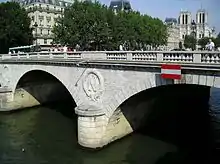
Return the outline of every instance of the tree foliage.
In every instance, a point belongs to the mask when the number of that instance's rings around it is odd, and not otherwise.
[[[209,41],[209,39],[212,39],[208,37],[204,37],[198,40],[198,45],[202,46],[201,47],[202,49],[203,47],[203,50]],[[213,38],[212,40],[214,40]]]
[[[197,49],[196,48],[197,42],[196,38],[192,35],[186,35],[184,39],[184,46],[185,48],[189,48],[193,50]]]
[[[210,38],[215,44],[215,47],[220,47],[220,33],[219,33],[216,38],[210,37],[205,37],[198,40],[198,44],[202,47],[200,48],[205,48],[205,47],[209,41]]]
[[[216,47],[218,44],[218,38],[209,37],[205,37],[200,39],[199,38],[198,43],[201,47],[202,48],[204,49],[209,41],[210,38],[215,44]]]
[[[27,45],[32,43],[32,30],[30,27],[30,19],[27,14],[25,10],[26,9],[21,8],[19,4],[17,3],[11,2],[8,2],[4,3],[0,3],[0,53],[7,53],[10,47],[21,46]]]
[[[142,15],[138,12],[134,11],[126,12],[120,12],[116,14],[110,9],[103,5],[97,2],[94,3],[86,1],[84,2],[80,2],[76,1],[73,5],[65,9],[63,17],[57,20],[57,22],[53,30],[54,36],[54,42],[56,43],[68,45],[74,47],[79,44],[82,50],[114,50],[118,49],[119,45],[123,45],[128,50],[132,50],[145,49],[147,45],[151,45],[155,47],[161,45],[165,45],[167,42],[168,33],[167,35],[167,28],[162,21],[156,18],[153,18],[147,15]]]
[[[220,47],[220,32],[214,40],[215,45],[216,47]]]

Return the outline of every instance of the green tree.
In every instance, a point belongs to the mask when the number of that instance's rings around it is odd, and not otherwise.
[[[217,42],[217,38],[216,38],[205,37],[200,39],[199,38],[198,43],[201,47],[201,48],[205,48],[205,47],[209,41],[210,38],[216,45],[218,41]]]
[[[186,35],[184,39],[184,47],[187,48],[191,48],[189,49],[195,50],[196,48],[197,41],[195,37],[191,35]]]
[[[214,40],[215,44],[216,47],[220,47],[220,32]]]
[[[68,8],[64,11],[64,17],[57,20],[57,25],[54,27],[53,32],[55,37],[54,39],[55,43],[59,43],[69,45],[73,47],[77,44],[79,44],[80,45],[82,49],[90,49],[92,46],[92,49],[98,50],[102,49],[106,49],[111,40],[110,33],[110,29],[108,24],[106,15],[107,9],[106,7],[97,2],[95,3],[87,2],[87,1],[82,3],[77,1],[70,7]]]
[[[97,2],[94,3],[85,1],[86,2],[80,2],[76,1],[71,7],[66,8],[64,13],[64,17],[57,20],[57,23],[53,30],[54,36],[54,42],[69,45],[73,47],[78,43],[82,49],[88,50],[118,50],[119,45],[123,45],[127,50],[133,50],[144,49],[146,45],[150,45],[154,46],[165,45],[167,42],[168,33],[167,35],[167,28],[162,21],[156,18],[153,18],[147,15],[142,15],[138,12],[134,11],[125,12],[119,11],[116,15],[112,10],[101,4]]]
[[[202,46],[201,47],[201,48],[205,48],[205,47],[209,41],[210,38],[209,37],[205,37],[198,40],[198,45]]]
[[[30,27],[30,19],[27,14],[25,10],[26,9],[21,8],[19,4],[17,3],[11,2],[8,2],[4,3],[0,3],[0,53],[7,53],[9,48],[11,47],[28,45],[33,43],[32,29]]]

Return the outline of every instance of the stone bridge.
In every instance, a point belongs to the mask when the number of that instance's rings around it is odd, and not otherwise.
[[[7,111],[21,109],[55,101],[66,100],[68,93],[75,102],[75,112],[78,116],[78,140],[79,144],[85,147],[94,148],[101,147],[134,131],[140,124],[142,117],[143,107],[144,103],[135,106],[135,112],[130,109],[127,113],[122,111],[122,108],[131,108],[132,105],[123,105],[127,100],[144,91],[163,86],[177,86],[173,84],[195,85],[197,88],[207,86],[211,88],[210,95],[210,99],[217,92],[220,85],[220,52],[165,52],[159,51],[123,52],[87,52],[49,53],[44,52],[40,53],[16,54],[6,54],[0,56],[0,83],[1,87],[0,94],[0,99],[1,111]],[[177,80],[161,78],[161,64],[174,64],[181,65],[181,79]]]

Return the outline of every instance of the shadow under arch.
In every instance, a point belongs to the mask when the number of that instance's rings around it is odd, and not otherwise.
[[[133,131],[140,132],[145,135],[151,136],[160,140],[174,144],[187,149],[193,148],[190,150],[200,149],[204,150],[210,146],[211,139],[210,126],[209,105],[210,87],[206,86],[190,84],[174,84],[172,85],[168,85],[160,86],[144,90],[132,96],[123,102],[114,112],[113,117],[119,113],[122,113],[130,125]]]
[[[65,82],[61,79],[52,73],[46,70],[42,69],[32,69],[28,70],[24,72],[18,77],[16,82],[14,84],[12,88],[12,90],[14,93],[17,87],[18,89],[18,85],[21,80],[22,79],[26,76],[30,74],[30,73],[34,73],[36,72],[50,75],[52,77],[61,83],[71,95],[73,97],[74,101],[75,99],[71,93],[72,92],[68,89],[70,88],[67,88]],[[37,78],[39,77],[34,77]]]
[[[56,107],[60,102],[64,103],[62,105],[66,103],[71,104],[73,108],[72,109],[74,114],[74,108],[76,107],[76,103],[71,93],[65,85],[61,80],[51,73],[44,70],[30,70],[21,75],[14,87],[14,94],[15,96],[17,92],[21,92],[26,95],[27,94],[32,96],[39,104],[37,105],[43,105],[47,104],[51,105],[51,103],[55,104],[52,106]]]

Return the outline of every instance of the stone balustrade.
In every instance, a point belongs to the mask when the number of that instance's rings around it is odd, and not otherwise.
[[[211,51],[79,51],[77,52],[35,52],[27,53],[5,54],[1,54],[0,56],[0,60],[68,60],[66,59],[72,60],[70,59],[77,60],[86,60],[90,61],[94,60],[105,61],[117,61],[150,62],[163,62],[186,63],[211,63],[216,64],[220,63],[220,53],[219,51],[213,52],[215,51],[209,52]]]

